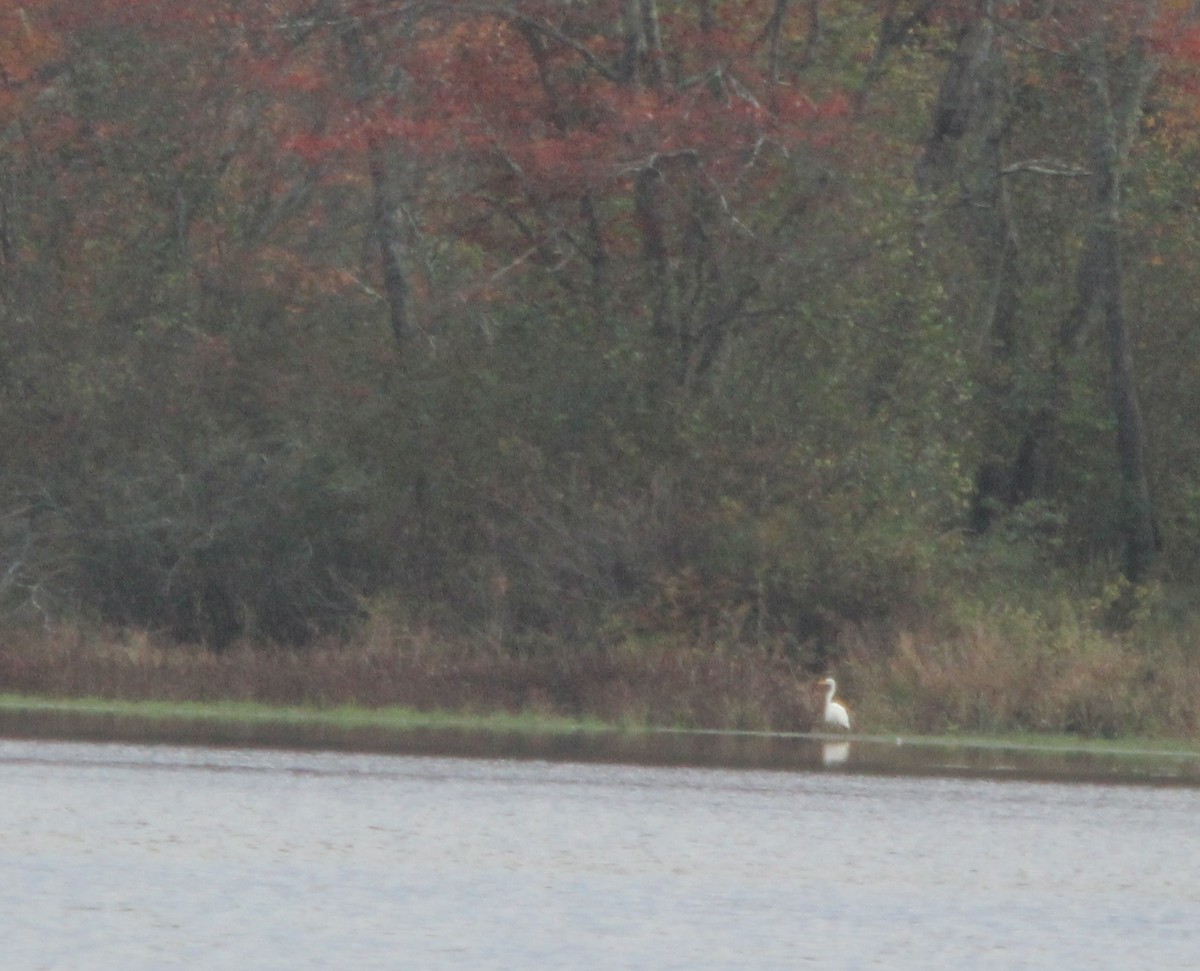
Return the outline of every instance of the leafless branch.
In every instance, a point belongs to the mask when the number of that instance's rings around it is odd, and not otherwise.
[[[1004,176],[1026,173],[1056,177],[1075,178],[1085,178],[1091,176],[1092,172],[1088,169],[1080,166],[1051,159],[1031,159],[1011,164],[1001,169],[1000,174]]]

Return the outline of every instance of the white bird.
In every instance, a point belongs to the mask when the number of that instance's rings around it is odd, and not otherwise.
[[[818,686],[826,687],[826,697],[824,711],[824,720],[826,724],[848,730],[850,729],[850,721],[847,708],[842,704],[833,700],[836,689],[836,681],[832,678],[825,678],[818,682]]]

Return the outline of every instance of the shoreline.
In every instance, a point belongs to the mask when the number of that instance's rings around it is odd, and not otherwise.
[[[537,714],[483,714],[403,708],[275,706],[256,702],[210,702],[119,701],[97,698],[56,698],[19,694],[0,695],[0,738],[30,741],[326,750],[387,755],[529,759],[743,770],[834,771],[868,774],[1200,786],[1200,745],[1174,740],[1134,738],[1104,740],[1022,734],[1011,736],[949,735],[850,735],[618,724]]]
[[[45,718],[130,718],[252,725],[266,721],[310,730],[396,732],[415,729],[505,732],[542,735],[659,733],[718,738],[816,739],[822,729],[814,670],[780,652],[671,643],[636,644],[531,653],[504,652],[474,642],[452,641],[370,628],[354,641],[298,650],[249,645],[225,652],[159,644],[143,633],[66,629],[0,638],[0,710],[12,721],[41,709]],[[894,645],[849,643],[833,669],[846,690],[857,740],[950,746],[1030,747],[1044,751],[1200,751],[1196,699],[1200,699],[1200,671],[1187,656],[1143,658],[1126,645],[1118,653],[1068,645],[1053,653],[1001,652],[997,642],[917,640],[905,634]]]

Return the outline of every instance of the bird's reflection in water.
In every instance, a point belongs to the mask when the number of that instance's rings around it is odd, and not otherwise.
[[[841,766],[847,762],[850,752],[850,742],[824,742],[822,746],[822,764],[827,767]]]

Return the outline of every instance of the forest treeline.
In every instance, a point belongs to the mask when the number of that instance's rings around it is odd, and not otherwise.
[[[415,626],[517,648],[679,638],[701,644],[766,644],[819,664],[845,630],[904,625],[973,599],[1029,605],[1036,596],[1076,597],[1099,625],[1133,626],[1153,604],[1188,604],[1200,558],[1200,194],[1200,31],[1193,3],[1173,0],[513,0],[491,4],[445,0],[30,0],[0,3],[0,606],[9,625],[85,619],[222,648],[238,640],[298,645],[347,634],[375,611]]]

